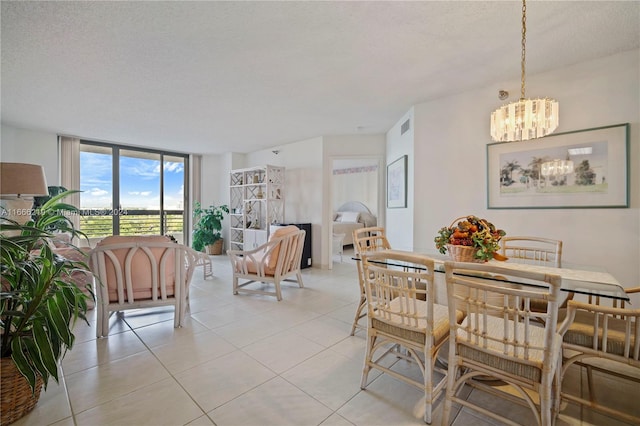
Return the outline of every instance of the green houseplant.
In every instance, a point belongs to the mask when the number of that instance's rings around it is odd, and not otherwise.
[[[30,411],[36,403],[42,386],[46,387],[51,376],[58,382],[58,364],[68,349],[72,348],[74,341],[73,327],[77,319],[86,321],[87,301],[94,295],[88,296],[68,278],[77,271],[90,273],[85,263],[67,259],[56,254],[48,243],[53,236],[50,229],[53,224],[58,231],[67,232],[74,236],[85,236],[75,229],[68,215],[77,213],[77,208],[60,201],[66,196],[76,191],[67,191],[51,198],[38,208],[35,218],[21,224],[5,217],[0,218],[1,291],[0,296],[0,360],[2,367],[2,424],[10,423]],[[14,390],[23,384],[27,385],[33,400],[25,401],[24,390]],[[11,381],[19,384],[9,386],[9,370],[12,375]]]
[[[222,205],[218,206],[212,205],[207,208],[203,208],[199,202],[196,202],[193,213],[194,221],[193,239],[192,246],[194,250],[201,251],[206,247],[209,254],[215,254],[212,246],[217,243],[221,244],[223,240],[221,232],[222,228],[222,221],[225,215],[229,213],[229,209],[227,205]]]

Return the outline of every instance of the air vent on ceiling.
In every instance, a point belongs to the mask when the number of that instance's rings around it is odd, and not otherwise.
[[[402,135],[407,132],[410,128],[410,119],[407,119],[401,126],[401,135]]]

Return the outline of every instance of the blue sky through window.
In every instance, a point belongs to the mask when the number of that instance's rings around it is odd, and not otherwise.
[[[120,156],[120,178],[121,188],[120,193],[122,208],[149,209],[159,210],[160,201],[160,160],[154,160]],[[112,208],[112,155],[81,151],[80,156],[81,208]],[[165,190],[164,199],[165,209],[183,209],[183,200],[184,164],[179,162],[164,161],[164,180]]]

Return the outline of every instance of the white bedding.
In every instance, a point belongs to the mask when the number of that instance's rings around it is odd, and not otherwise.
[[[343,204],[334,214],[333,223],[333,234],[345,234],[343,245],[344,246],[353,244],[353,230],[366,227],[372,227],[377,225],[377,219],[364,204],[354,201]]]
[[[345,234],[343,242],[343,246],[349,245],[353,244],[353,231],[356,229],[365,227],[364,223],[358,222],[337,222],[333,221],[333,234]]]

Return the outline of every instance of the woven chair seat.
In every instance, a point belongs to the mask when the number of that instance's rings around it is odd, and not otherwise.
[[[426,328],[426,320],[419,318],[417,327],[410,326],[402,323],[402,317],[391,315],[388,321],[398,324],[394,326],[388,322],[379,321],[376,317],[372,318],[374,328],[381,332],[399,337],[424,346],[426,339],[426,333],[420,330]],[[439,342],[448,337],[449,331],[449,326],[448,307],[434,303],[434,314],[433,337],[435,342]],[[400,300],[396,298],[391,301],[390,310],[400,312]],[[427,309],[427,302],[418,300],[416,301],[417,307],[425,313]],[[458,320],[462,320],[463,315],[460,311]]]
[[[575,320],[569,327],[564,336],[564,342],[567,344],[581,346],[587,348],[593,348],[595,336],[594,325],[595,315],[593,312],[581,311],[576,311]],[[607,345],[606,352],[610,354],[621,356],[625,356],[624,353],[626,338],[626,321],[615,318],[608,318],[608,324]],[[598,340],[597,347],[602,349],[602,327],[598,331]],[[635,336],[632,332],[630,335],[630,346],[635,348]]]

